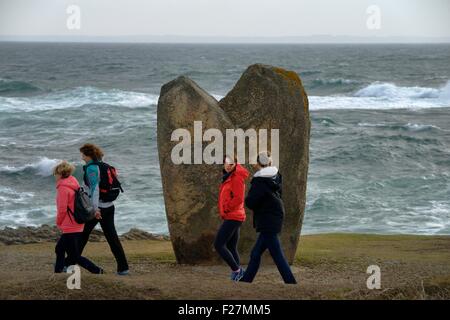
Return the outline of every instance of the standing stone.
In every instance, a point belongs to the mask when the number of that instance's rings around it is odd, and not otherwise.
[[[202,89],[193,81],[185,77],[180,77],[162,86],[157,111],[157,138],[161,173],[166,212],[171,240],[178,263],[189,264],[205,264],[218,262],[218,256],[213,247],[214,238],[220,223],[217,211],[217,198],[222,175],[222,165],[192,164],[184,164],[176,165],[172,162],[171,155],[172,149],[179,141],[171,141],[172,132],[177,129],[182,128],[188,129],[193,140],[194,135],[194,121],[202,121],[204,131],[210,128],[216,128],[222,131],[227,128],[233,128],[232,124],[224,112],[218,105],[217,100]]]
[[[178,142],[171,142],[171,135],[174,130],[180,128],[187,128],[193,137],[193,121],[203,121],[203,130],[210,128],[217,128],[225,135],[225,130],[237,128],[248,129],[267,129],[270,133],[270,129],[279,129],[279,168],[283,178],[283,197],[286,213],[281,239],[284,250],[290,263],[294,260],[302,224],[305,206],[307,177],[309,157],[309,145],[310,123],[307,97],[297,73],[274,67],[257,64],[249,67],[226,97],[218,102],[191,80],[185,77],[180,77],[164,85],[161,90],[157,114],[157,127],[159,157],[166,210],[171,238],[178,263],[198,264],[203,263],[217,263],[221,260],[213,249],[214,237],[221,222],[218,216],[217,207],[218,190],[221,180],[222,166],[202,164],[175,165],[171,160],[171,150]],[[242,263],[247,263],[256,235],[252,225],[252,212],[247,210],[247,220],[243,225],[241,233],[240,248]],[[253,173],[251,166],[245,165]]]
[[[281,238],[282,245],[288,261],[292,264],[294,260],[300,234],[305,209],[307,177],[309,160],[309,145],[310,127],[309,108],[307,96],[299,76],[294,72],[271,66],[257,64],[251,66],[246,70],[232,90],[219,103],[220,107],[224,110],[236,127],[246,130],[250,128],[258,129],[279,129],[279,170],[283,177],[283,199],[285,207],[285,218]],[[251,223],[247,223],[243,226],[240,250],[244,258],[248,258],[256,236]],[[247,209],[247,216],[251,222],[252,213]]]

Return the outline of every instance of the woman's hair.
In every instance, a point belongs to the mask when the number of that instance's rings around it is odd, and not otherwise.
[[[268,151],[264,151],[266,152],[260,152],[257,157],[257,162],[261,167],[265,167],[273,165],[272,164],[272,160],[271,153]]]
[[[75,168],[73,165],[66,161],[63,161],[58,164],[58,166],[57,164],[53,170],[53,174],[54,176],[59,175],[63,178],[67,178],[72,175],[72,174],[75,170]]]
[[[232,157],[228,155],[224,155],[223,160],[224,165],[226,162],[226,160],[227,158],[233,161],[234,161],[235,165],[237,162],[237,158],[236,154],[234,157]]]
[[[104,154],[100,147],[97,146],[93,144],[88,143],[86,144],[85,144],[79,149],[81,153],[85,154],[84,155],[89,157],[96,161],[102,160]]]

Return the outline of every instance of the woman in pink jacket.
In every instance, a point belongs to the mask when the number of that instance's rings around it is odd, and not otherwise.
[[[56,224],[58,229],[63,233],[57,243],[55,250],[56,256],[56,260],[54,272],[59,273],[65,271],[68,266],[77,264],[86,269],[92,273],[99,274],[103,274],[103,269],[97,266],[92,262],[86,258],[81,256],[80,251],[80,242],[82,238],[82,233],[84,228],[84,224],[78,224],[68,209],[73,212],[74,208],[75,192],[80,187],[77,180],[72,175],[74,167],[65,160],[55,167],[53,173],[55,177],[57,193],[56,199],[57,209]]]

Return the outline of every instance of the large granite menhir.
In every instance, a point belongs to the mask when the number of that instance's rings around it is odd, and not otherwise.
[[[210,128],[217,128],[225,135],[225,130],[239,128],[246,129],[279,129],[279,168],[283,178],[283,197],[286,213],[281,239],[288,261],[292,263],[296,252],[304,214],[309,156],[310,121],[307,95],[298,76],[295,72],[267,65],[256,64],[249,67],[243,74],[232,90],[219,102],[187,77],[180,77],[166,84],[162,87],[157,109],[157,130],[159,157],[166,211],[172,243],[178,263],[193,264],[213,264],[221,262],[213,246],[215,234],[221,222],[217,210],[217,196],[222,174],[222,165],[194,164],[173,164],[171,157],[172,149],[179,141],[171,141],[172,132],[179,128],[186,128],[194,137],[194,121],[202,121],[204,131]],[[241,232],[240,248],[242,263],[247,264],[251,248],[256,237],[252,224],[252,212],[247,210],[247,220],[243,225]],[[253,167],[244,164],[253,173]],[[209,144],[204,142],[203,147]]]

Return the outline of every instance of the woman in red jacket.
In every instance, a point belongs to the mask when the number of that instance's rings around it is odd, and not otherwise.
[[[217,234],[214,245],[216,250],[223,259],[231,268],[231,279],[238,282],[242,277],[244,273],[243,269],[240,265],[240,260],[237,248],[239,237],[240,228],[246,217],[244,208],[245,182],[249,175],[248,171],[229,156],[224,157],[224,173],[219,193],[218,206],[220,216],[223,222]]]
[[[55,250],[56,256],[56,260],[54,272],[61,273],[69,266],[77,264],[86,269],[92,273],[99,274],[103,273],[103,269],[97,266],[92,262],[86,258],[81,256],[80,245],[84,224],[78,224],[68,209],[74,212],[75,191],[80,188],[78,181],[72,175],[74,167],[66,161],[61,161],[54,169],[53,173],[55,177],[57,193],[56,199],[57,209],[56,224],[58,229],[63,233],[57,243]]]

